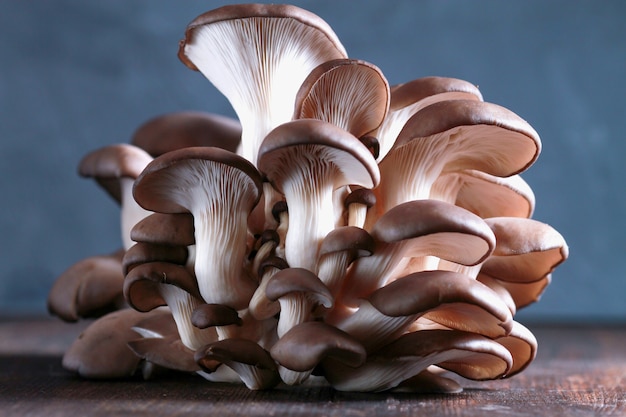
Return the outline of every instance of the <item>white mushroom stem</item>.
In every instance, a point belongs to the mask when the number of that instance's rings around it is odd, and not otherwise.
[[[211,329],[199,329],[193,326],[191,322],[191,316],[195,308],[202,303],[201,301],[192,296],[186,291],[174,285],[166,284],[159,284],[160,292],[170,309],[178,330],[182,343],[191,350],[195,350],[211,342],[215,341],[215,332]]]
[[[134,178],[122,177],[120,179],[121,201],[121,210],[120,214],[121,222],[121,236],[124,249],[127,250],[136,243],[130,238],[132,228],[140,221],[152,213],[151,211],[146,210],[139,205],[135,200],[132,193],[134,182]]]

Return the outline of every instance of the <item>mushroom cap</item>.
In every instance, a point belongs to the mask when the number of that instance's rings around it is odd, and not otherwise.
[[[136,372],[141,359],[128,347],[127,343],[138,338],[137,333],[132,328],[134,324],[146,318],[146,314],[130,309],[126,309],[110,313],[98,319],[89,325],[65,352],[61,363],[65,369],[76,373],[85,378],[101,379],[130,377]]]
[[[124,177],[134,179],[139,176],[147,164],[151,162],[153,158],[144,150],[136,146],[128,144],[113,144],[93,151],[84,156],[81,160],[78,167],[78,172],[80,176],[94,178],[103,189],[119,203],[122,199],[121,195],[122,191],[119,183],[119,179]]]
[[[375,247],[375,242],[370,233],[359,227],[353,226],[342,226],[331,231],[323,240],[319,252],[319,256],[321,257],[327,254],[346,251],[352,254],[352,258],[371,255]]]
[[[189,213],[152,213],[140,221],[131,229],[130,236],[131,240],[138,242],[177,246],[189,246],[195,243],[193,216]]]
[[[285,170],[285,161],[294,160],[294,148],[309,149],[316,154],[317,158],[323,158],[326,164],[335,164],[340,173],[335,180],[335,188],[345,185],[357,185],[368,188],[376,187],[380,179],[380,175],[377,164],[369,150],[355,137],[345,130],[324,121],[312,119],[300,119],[282,124],[271,131],[261,144],[257,165],[276,189],[283,192],[282,183]],[[329,150],[323,153],[323,149]]]
[[[321,36],[323,36],[331,47],[337,50],[340,55],[347,56],[345,49],[330,26],[322,19],[318,16],[308,11],[292,5],[266,4],[238,4],[234,5],[227,5],[214,9],[196,17],[193,21],[189,23],[185,32],[185,39],[181,40],[179,47],[178,57],[186,66],[193,70],[199,70],[196,66],[187,56],[185,52],[185,46],[193,41],[195,32],[199,28],[214,23],[228,21],[233,21],[233,25],[237,25],[237,22],[242,19],[257,18],[281,18],[292,19],[302,24],[318,30]]]
[[[122,292],[124,277],[121,260],[124,251],[119,251],[114,254],[94,256],[83,259],[74,264],[62,273],[55,281],[48,294],[47,303],[48,311],[65,321],[72,322],[76,321],[80,318],[98,317],[113,310],[117,310],[125,305]]]
[[[501,344],[510,351],[513,360],[513,364],[511,368],[505,376],[510,377],[519,373],[528,367],[528,365],[536,358],[538,344],[537,340],[530,330],[518,322],[514,321],[511,331],[508,335],[496,339],[497,342]]]
[[[200,176],[193,176],[194,170],[194,163],[204,164],[213,163],[228,170],[232,169],[241,174],[240,179],[242,183],[236,186],[242,187],[247,186],[253,192],[254,200],[250,202],[250,209],[259,202],[262,191],[262,179],[255,167],[243,158],[229,151],[213,147],[189,147],[169,152],[156,158],[147,166],[136,180],[133,190],[133,194],[137,202],[145,209],[163,213],[187,213],[190,209],[181,205],[180,198],[175,198],[176,194],[180,194],[182,186],[189,186],[203,180]],[[189,174],[190,184],[182,184],[182,178]],[[180,181],[177,181],[177,174],[181,177]],[[192,197],[187,195],[183,197]]]
[[[556,267],[567,259],[569,253],[569,249],[563,236],[551,226],[533,219],[510,217],[493,217],[485,220],[492,229],[496,237],[496,246],[492,255],[481,267],[481,273],[504,281],[517,282],[531,282],[539,280],[552,272]]]
[[[378,219],[371,230],[371,234],[375,240],[387,243],[400,242],[413,238],[428,237],[428,255],[435,256],[466,265],[475,265],[485,260],[491,253],[496,244],[494,234],[484,220],[469,211],[442,201],[432,200],[414,200],[395,206]]]
[[[194,326],[201,329],[218,326],[237,325],[242,325],[242,321],[237,312],[234,308],[225,305],[217,304],[208,304],[204,303],[197,306],[194,310],[191,317],[191,321]]]
[[[538,134],[528,123],[512,111],[496,104],[474,100],[445,100],[430,105],[415,113],[407,122],[400,133],[394,145],[394,150],[415,141],[445,133],[453,142],[468,141],[466,146],[459,145],[455,147],[455,157],[449,160],[443,170],[445,172],[466,169],[475,169],[494,175],[504,177],[520,173],[529,167],[537,158],[541,150],[541,142]]]
[[[354,59],[345,58],[327,61],[322,63],[312,70],[302,84],[295,101],[294,119],[312,118],[326,121],[334,124],[348,131],[358,138],[369,134],[377,129],[383,121],[388,111],[390,96],[388,82],[378,67],[365,61]]]
[[[134,133],[131,139],[131,144],[139,147],[155,157],[174,150],[187,147],[204,146],[217,147],[235,152],[241,139],[241,124],[236,120],[225,116],[199,111],[180,111],[157,116],[143,123]]]
[[[123,293],[128,303],[135,309],[139,311],[146,312],[167,304],[160,290],[160,285],[173,285],[184,290],[201,301],[201,298],[195,278],[186,267],[166,262],[151,262],[138,265],[129,271],[124,280]]]
[[[272,357],[281,365],[288,369],[299,372],[305,372],[313,369],[327,358],[331,358],[351,367],[356,367],[362,364],[366,358],[365,348],[355,339],[348,334],[335,327],[319,321],[309,321],[294,326],[274,344],[270,351]]]
[[[151,363],[167,369],[185,372],[195,372],[200,371],[200,367],[196,362],[194,358],[194,352],[183,344],[178,335],[161,338],[142,338],[129,341],[128,346],[137,356]]]
[[[477,86],[467,81],[461,79],[445,77],[430,76],[418,78],[404,83],[391,86],[391,98],[390,109],[393,110],[401,109],[417,102],[431,98],[436,95],[450,93],[446,97],[466,98],[470,95],[475,96],[477,100],[482,101],[483,97]]]
[[[125,276],[131,269],[140,264],[155,262],[163,262],[172,263],[178,265],[185,265],[189,254],[186,246],[177,246],[140,242],[134,245],[126,251],[122,260],[122,269]]]
[[[433,191],[440,187],[444,188],[454,181],[458,181],[459,188],[453,203],[474,213],[483,218],[496,217],[523,217],[530,218],[534,212],[535,204],[535,195],[530,186],[518,174],[507,177],[499,177],[475,170],[463,170],[456,172],[450,172],[442,175],[434,182]]]
[[[278,300],[292,293],[305,293],[309,297],[325,307],[330,308],[333,304],[333,297],[328,289],[313,272],[303,268],[287,268],[276,272],[269,281],[266,288],[266,295],[269,300],[274,301]]]
[[[470,331],[492,337],[502,336],[508,333],[512,325],[512,314],[507,304],[492,289],[480,282],[464,274],[448,271],[434,270],[414,273],[398,279],[375,291],[367,298],[371,305],[386,316],[395,317],[418,315],[426,315],[429,319],[456,329]]]

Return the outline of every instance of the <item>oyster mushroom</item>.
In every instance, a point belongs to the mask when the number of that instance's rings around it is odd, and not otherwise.
[[[347,274],[339,300],[348,306],[356,306],[360,298],[366,297],[379,288],[383,286],[400,271],[409,258],[424,260],[423,268],[428,269],[429,257],[440,258],[466,265],[479,264],[487,258],[495,246],[494,234],[484,220],[464,209],[442,201],[432,200],[416,200],[398,205],[389,211],[377,221],[370,233],[376,242],[376,246],[371,256],[357,259]]]
[[[227,5],[200,15],[187,26],[185,37],[180,43],[178,56],[189,68],[200,71],[231,103],[241,123],[242,129],[242,140],[241,155],[252,163],[256,163],[258,146],[269,131],[292,118],[294,100],[300,86],[311,70],[321,63],[333,59],[347,57],[346,51],[333,31],[324,20],[310,12],[291,5],[257,4]]]
[[[138,242],[163,245],[180,246],[190,246],[195,244],[193,215],[190,213],[153,213],[140,221],[131,229],[130,236],[133,241]]]
[[[125,252],[122,262],[123,273],[125,275],[136,266],[142,264],[152,262],[165,262],[180,265],[186,265],[188,258],[188,251],[186,246],[177,246],[142,242],[138,242]]]
[[[468,169],[478,170],[496,176],[504,177],[520,173],[529,167],[539,155],[541,144],[538,134],[528,123],[509,110],[495,104],[472,100],[448,100],[432,104],[415,113],[404,126],[391,150],[380,162],[381,180],[380,186],[375,189],[378,204],[368,214],[366,229],[379,217],[392,207],[407,201],[429,198],[433,184],[441,174]]]
[[[453,330],[426,330],[405,334],[380,350],[379,353],[369,356],[364,364],[355,368],[346,366],[337,361],[326,360],[323,367],[324,374],[334,388],[341,391],[382,391],[391,389],[414,377],[432,365],[436,365],[467,378],[479,380],[494,379],[504,376],[512,366],[512,359],[509,351],[497,342],[480,335]]]
[[[170,152],[159,157],[149,164],[135,182],[133,193],[138,203],[152,211],[166,213],[192,213],[194,220],[195,246],[196,251],[194,269],[200,292],[205,302],[212,304],[223,304],[239,310],[246,307],[256,287],[254,281],[244,273],[244,261],[246,257],[248,228],[246,219],[260,198],[262,181],[256,169],[244,159],[228,151],[210,147],[193,147]]]
[[[122,291],[124,277],[122,265],[122,258],[124,251],[118,251],[114,254],[93,256],[78,261],[62,273],[55,281],[48,294],[47,301],[47,308],[49,312],[68,322],[75,322],[81,318],[98,317],[110,312],[127,307]]]
[[[389,84],[379,68],[372,64],[361,60],[351,59],[336,59],[322,63],[311,71],[300,87],[295,102],[294,119],[303,119],[307,118],[321,120],[331,123],[348,131],[358,138],[369,134],[378,128],[385,118],[389,105]]]
[[[280,379],[276,364],[268,352],[252,340],[232,338],[211,343],[204,346],[195,352],[195,358],[197,362],[203,369],[209,373],[214,372],[222,364],[234,370],[239,376],[244,384],[251,390],[258,390],[272,388],[280,382]]]
[[[173,150],[189,147],[202,146],[208,146],[217,147],[235,152],[239,146],[241,135],[241,127],[238,121],[225,116],[199,111],[180,111],[157,116],[143,123],[134,133],[131,139],[131,144],[140,147],[154,157],[156,157]]]
[[[165,262],[148,262],[136,266],[129,271],[125,278],[124,285],[124,294],[129,304],[135,309],[142,312],[147,312],[162,306],[168,306],[176,323],[182,343],[192,351],[215,339],[214,333],[202,330],[192,325],[191,317],[195,309],[202,303],[195,279],[184,266],[177,265]]]
[[[274,187],[285,195],[289,216],[289,224],[285,239],[285,257],[290,267],[298,267],[316,271],[316,262],[320,245],[323,239],[335,226],[336,213],[333,192],[337,189],[350,184],[370,188],[378,184],[378,166],[369,151],[350,133],[329,123],[313,119],[300,119],[283,124],[270,132],[260,146],[258,164],[259,170],[265,174]]]
[[[423,316],[457,330],[468,331],[490,337],[502,337],[509,333],[512,325],[512,314],[507,304],[492,289],[468,276],[454,272],[434,270],[418,272],[401,278],[375,291],[362,301],[357,311],[346,318],[332,324],[349,334],[365,346],[368,352],[373,352],[407,330],[418,318]]]
[[[379,142],[379,150],[377,160],[382,160],[393,146],[399,133],[409,118],[419,110],[436,102],[457,99],[475,100],[482,101],[482,95],[476,86],[467,81],[454,78],[429,76],[415,79],[401,84],[393,85],[390,89],[390,107],[387,115],[382,124],[375,133]]]
[[[148,153],[136,146],[127,144],[115,144],[98,149],[89,153],[80,161],[78,171],[81,176],[94,178],[103,189],[121,205],[121,235],[124,249],[128,249],[134,243],[130,238],[130,231],[137,222],[151,213],[138,205],[133,198],[132,190],[134,181],[153,159]]]

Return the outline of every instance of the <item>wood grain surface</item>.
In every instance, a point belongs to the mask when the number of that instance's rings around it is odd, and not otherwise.
[[[253,392],[242,386],[212,383],[195,376],[177,374],[146,381],[138,379],[119,381],[90,381],[77,378],[61,368],[61,354],[85,325],[70,325],[51,319],[0,320],[0,416],[120,416],[124,415],[211,416],[412,416],[416,415],[435,416],[626,416],[626,328],[622,326],[593,326],[567,327],[530,325],[540,344],[538,356],[528,369],[511,379],[483,382],[460,380],[465,389],[462,393],[444,396],[397,393],[362,394],[338,392],[323,384],[312,383],[305,386],[293,387],[280,386],[272,391]]]

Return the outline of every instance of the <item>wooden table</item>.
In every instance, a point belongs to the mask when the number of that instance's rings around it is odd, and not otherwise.
[[[193,375],[145,381],[139,379],[127,381],[90,381],[78,379],[67,372],[60,365],[62,353],[85,325],[68,325],[55,319],[13,320],[0,320],[0,416],[111,416],[115,415],[258,416],[408,416],[415,415],[438,416],[576,416],[603,415],[626,416],[626,326],[595,326],[565,327],[528,325],[539,339],[540,347],[536,361],[523,373],[507,380],[484,382],[462,381],[465,392],[447,396],[392,393],[367,394],[338,392],[326,386],[280,387],[272,391],[252,392],[241,386],[210,383]]]

